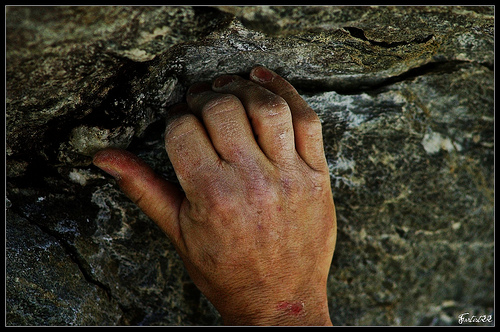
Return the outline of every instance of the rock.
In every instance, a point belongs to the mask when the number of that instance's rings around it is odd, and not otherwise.
[[[86,273],[72,257],[58,239],[48,234],[38,227],[27,220],[14,213],[10,215],[7,231],[6,270],[16,273],[8,273],[6,277],[7,289],[6,298],[8,310],[6,317],[8,325],[114,325],[122,315],[117,302],[110,298],[107,290],[87,277]]]
[[[490,69],[467,66],[456,72],[422,76],[411,81],[397,83],[374,95],[365,94],[342,96],[333,91],[308,97],[308,102],[319,109],[323,104],[329,107],[320,114],[325,124],[325,137],[332,137],[341,132],[341,138],[327,148],[329,159],[339,224],[338,242],[330,279],[331,284],[332,312],[339,308],[349,308],[350,314],[356,312],[349,324],[358,325],[415,325],[428,324],[432,321],[438,324],[457,324],[458,315],[472,309],[490,313],[493,275],[493,187],[488,184],[493,178],[491,141],[480,142],[479,137],[487,137],[492,125],[492,106],[481,102],[485,95],[493,96],[493,90],[485,91],[486,82],[493,79]],[[457,306],[445,312],[451,314],[452,322],[426,318],[430,301],[455,301]],[[477,103],[475,107],[465,106],[463,96],[468,94]],[[334,324],[344,324],[347,316],[333,314]]]
[[[290,7],[110,7],[6,7],[7,83],[6,108],[7,132],[6,253],[7,325],[209,325],[221,323],[219,315],[190,280],[176,252],[159,228],[125,197],[109,177],[90,164],[93,152],[107,146],[125,147],[142,157],[159,173],[173,181],[177,180],[163,147],[164,118],[170,106],[182,100],[188,85],[227,73],[246,75],[257,64],[268,66],[291,81],[321,117],[338,218],[339,235],[328,286],[332,322],[337,325],[457,325],[459,314],[491,315],[493,310],[494,130],[494,7],[316,7],[312,6]]]

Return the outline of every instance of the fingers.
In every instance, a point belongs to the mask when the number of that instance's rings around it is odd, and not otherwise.
[[[204,174],[209,174],[217,169],[220,160],[203,125],[200,121],[188,108],[186,104],[180,104],[170,109],[165,132],[165,145],[166,151],[176,173],[178,179],[181,185],[186,192],[194,192],[198,190],[197,178]]]
[[[283,163],[298,156],[314,170],[328,170],[323,148],[321,125],[318,116],[300,96],[292,85],[275,73],[262,67],[255,67],[250,74],[250,81],[236,76],[227,75],[218,78],[213,85],[199,84],[191,87],[187,96],[187,104],[180,104],[170,109],[165,132],[165,147],[181,185],[186,193],[188,199],[213,182],[228,181],[228,173],[222,173],[224,162],[244,164],[248,170],[250,166],[260,165],[261,159],[267,159],[274,163]],[[118,149],[105,149],[94,156],[94,164],[116,177],[121,188],[143,211],[161,227],[174,243],[178,243],[180,236],[178,221],[178,215],[181,204],[187,197],[176,186],[156,175],[153,170],[136,156],[126,151]]]
[[[294,135],[291,112],[285,100],[278,95],[255,83],[241,78],[235,75],[226,75],[218,78],[214,81],[213,88],[216,92],[226,93],[237,97],[243,105],[251,122],[253,130],[260,148],[269,159],[274,162],[282,162],[296,156],[295,152]]]
[[[177,186],[165,180],[159,176],[143,161],[132,153],[124,150],[112,148],[108,148],[97,153],[94,157],[93,161],[95,165],[110,174],[114,176],[121,188],[128,197],[141,208],[142,211],[158,224],[158,225],[174,243],[178,243],[180,237],[180,233],[178,219],[178,213],[184,196]]]
[[[187,94],[187,103],[173,108],[165,133],[166,149],[181,184],[186,193],[197,191],[207,174],[223,169],[224,161],[231,164],[247,165],[251,163],[258,164],[262,158],[283,164],[298,156],[313,169],[325,171],[327,165],[323,149],[321,122],[316,114],[289,83],[278,75],[262,67],[256,67],[250,72],[250,81],[234,75],[220,76],[211,86],[204,83],[192,85]]]
[[[187,102],[190,109],[202,119],[212,143],[220,158],[230,163],[243,163],[248,162],[249,157],[258,158],[259,148],[254,138],[253,132],[244,107],[239,99],[234,94],[224,94],[213,92],[208,84],[201,83],[194,85],[188,90],[187,97]]]
[[[319,117],[302,98],[291,84],[275,73],[263,67],[259,66],[251,70],[250,77],[251,80],[274,93],[282,97],[287,103],[290,108],[292,116],[295,139],[295,148],[297,152],[310,167],[317,170],[325,170],[327,165],[323,147],[321,124]]]

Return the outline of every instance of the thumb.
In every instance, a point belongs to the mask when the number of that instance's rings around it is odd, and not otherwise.
[[[96,153],[93,159],[94,166],[95,165],[115,178],[123,192],[147,215],[162,229],[173,242],[177,244],[180,237],[180,232],[178,218],[179,209],[184,197],[184,195],[178,187],[156,174],[151,167],[138,157],[132,153],[125,150],[114,148],[107,148]]]

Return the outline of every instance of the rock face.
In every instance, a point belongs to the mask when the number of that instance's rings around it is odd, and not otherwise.
[[[188,85],[227,73],[246,75],[255,64],[266,65],[291,81],[318,113],[323,122],[324,138],[338,216],[339,235],[328,286],[331,317],[335,325],[457,325],[459,314],[493,315],[494,283],[494,7],[181,7],[6,7],[6,124],[6,218],[6,325],[209,325],[222,323],[216,311],[191,282],[175,250],[156,225],[120,192],[114,181],[91,164],[92,153],[106,146],[120,146],[138,154],[168,179],[176,179],[163,147],[164,118],[170,106],[182,100]]]

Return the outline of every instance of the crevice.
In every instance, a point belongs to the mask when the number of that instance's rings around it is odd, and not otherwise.
[[[62,248],[71,261],[76,265],[86,282],[90,283],[105,293],[108,301],[112,302],[118,307],[121,312],[121,316],[117,322],[118,325],[136,325],[144,319],[145,314],[142,309],[135,307],[130,307],[121,303],[120,299],[115,296],[113,296],[111,287],[100,281],[92,274],[92,268],[91,267],[72,242],[71,238],[65,238],[63,234],[58,233],[57,231],[33,218],[30,213],[24,210],[25,205],[15,198],[14,198],[9,208],[12,212],[17,214],[26,220],[30,224],[38,228],[40,231],[54,239]],[[35,212],[35,218],[37,215],[35,210]]]
[[[66,242],[64,240],[60,239],[54,234],[47,229],[44,230],[40,225],[38,225],[42,230],[48,234],[53,236],[64,249],[70,258],[77,266],[81,272],[86,281],[96,286],[105,292],[109,300],[113,300],[110,287],[96,279],[86,270],[89,268],[88,263],[83,260],[81,256],[76,249]]]
[[[353,27],[344,27],[344,29],[348,31],[352,37],[366,41],[373,45],[379,46],[385,48],[391,48],[396,47],[413,44],[422,44],[427,42],[435,36],[433,34],[423,37],[417,37],[410,41],[389,42],[372,40],[367,38],[363,30],[359,28]]]
[[[96,286],[103,291],[107,296],[109,300],[113,300],[110,287],[96,279],[92,275],[88,270],[90,270],[90,266],[81,256],[78,252],[76,248],[72,246],[67,242],[59,237],[57,232],[53,231],[48,227],[34,221],[25,213],[21,209],[17,208],[14,203],[10,208],[15,212],[27,220],[30,224],[35,226],[39,228],[42,232],[54,238],[61,247],[62,247],[69,257],[76,265],[82,274],[85,280],[90,283]]]
[[[46,128],[48,128],[44,134],[41,143],[43,154],[53,163],[57,163],[59,150],[61,143],[68,141],[72,130],[76,127],[84,125],[91,127],[96,126],[107,129],[134,123],[137,119],[128,119],[129,115],[129,111],[133,102],[130,98],[132,89],[131,81],[139,79],[147,74],[147,68],[150,62],[138,63],[129,60],[125,60],[123,64],[109,80],[106,86],[111,87],[105,96],[90,103],[90,105],[84,105],[62,116],[51,118],[47,123]],[[92,109],[86,115],[84,109]]]
[[[386,77],[372,78],[363,79],[363,78],[350,81],[346,78],[338,80],[342,82],[314,81],[296,80],[291,82],[298,90],[307,94],[313,93],[333,91],[343,95],[355,95],[363,93],[378,93],[383,89],[394,84],[405,81],[409,81],[419,77],[431,74],[441,74],[452,73],[462,69],[467,66],[471,65],[471,61],[455,60],[449,61],[439,61],[427,63],[409,70],[398,75]],[[480,65],[489,68],[485,63]]]
[[[54,234],[50,234],[55,237],[59,244],[63,247],[70,258],[77,266],[81,272],[86,281],[96,286],[105,292],[109,300],[113,300],[110,287],[106,285],[93,277],[91,273],[86,270],[90,268],[87,262],[86,263],[76,249],[63,240],[59,239]],[[45,230],[45,232],[50,233]]]
[[[366,90],[377,90],[381,88],[395,84],[395,83],[412,80],[419,77],[431,74],[443,74],[456,72],[464,67],[464,65],[469,65],[470,61],[454,60],[453,61],[437,62],[432,62],[424,64],[418,67],[412,68],[405,72],[399,75],[389,77],[384,80],[378,84],[375,84]]]

